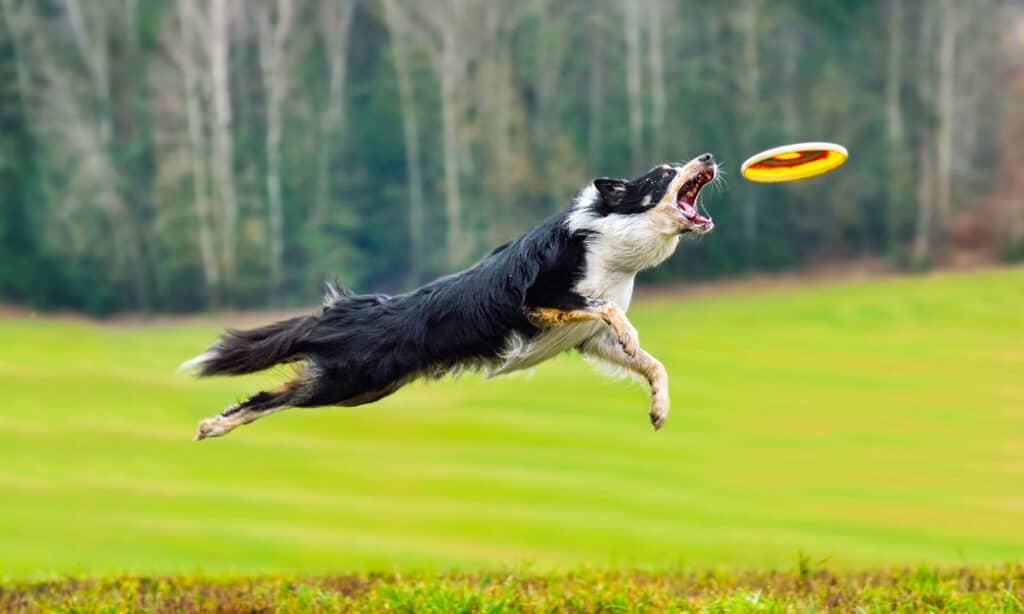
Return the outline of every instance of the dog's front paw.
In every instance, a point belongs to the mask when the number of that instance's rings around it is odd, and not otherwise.
[[[661,394],[656,391],[653,396],[651,407],[649,413],[649,418],[652,425],[656,431],[660,430],[664,425],[667,420],[669,409],[669,402],[666,394]]]
[[[664,425],[667,420],[667,413],[657,414],[652,411],[649,415],[650,421],[656,431],[660,430]]]

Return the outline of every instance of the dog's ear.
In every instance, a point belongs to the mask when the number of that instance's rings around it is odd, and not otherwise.
[[[621,203],[626,194],[628,182],[626,180],[607,178],[598,178],[593,181],[595,187],[604,200],[611,205],[615,205]]]

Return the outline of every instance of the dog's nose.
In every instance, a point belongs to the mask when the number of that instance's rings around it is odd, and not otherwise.
[[[713,159],[713,155],[710,153],[704,153],[697,158],[697,161],[703,163],[710,163]]]

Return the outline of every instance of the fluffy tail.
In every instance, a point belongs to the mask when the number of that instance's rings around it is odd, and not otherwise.
[[[179,370],[186,371],[194,371],[199,376],[224,375],[237,375],[261,371],[275,365],[294,361],[300,358],[295,346],[311,331],[318,321],[317,315],[307,315],[284,320],[258,328],[247,330],[228,329],[218,342],[214,344],[204,353],[182,364]]]

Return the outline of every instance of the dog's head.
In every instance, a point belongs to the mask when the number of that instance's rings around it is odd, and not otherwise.
[[[718,167],[711,153],[705,153],[682,165],[668,163],[657,166],[645,174],[632,180],[601,178],[594,180],[594,186],[597,191],[597,200],[591,204],[595,214],[602,216],[616,215],[621,216],[644,215],[662,234],[671,235],[689,233],[706,234],[714,228],[714,222],[699,203],[700,190],[718,176]]]

